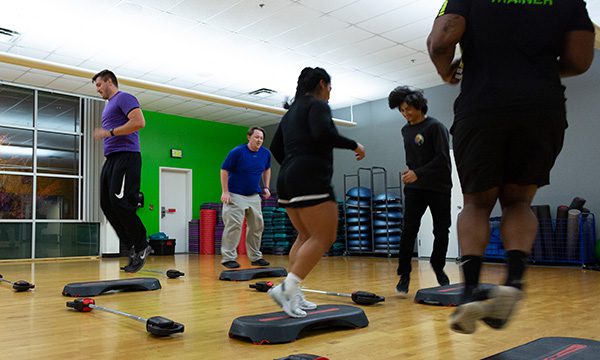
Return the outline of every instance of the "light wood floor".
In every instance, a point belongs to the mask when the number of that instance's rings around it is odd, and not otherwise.
[[[129,319],[97,310],[90,313],[76,313],[65,308],[65,302],[71,299],[60,295],[66,283],[132,277],[119,271],[119,263],[126,259],[114,259],[25,263],[0,263],[0,273],[10,280],[27,280],[36,284],[36,290],[24,293],[13,292],[7,284],[0,285],[0,359],[121,359],[272,359],[299,353],[313,353],[335,359],[478,359],[545,336],[577,337],[600,340],[600,272],[568,268],[531,267],[527,275],[527,296],[515,318],[506,330],[494,331],[482,324],[475,335],[455,334],[448,329],[447,320],[453,308],[422,305],[412,302],[412,295],[419,288],[436,286],[435,279],[427,261],[414,261],[410,299],[399,299],[394,294],[396,260],[384,258],[342,257],[324,258],[305,282],[305,287],[341,292],[364,290],[387,296],[384,304],[363,308],[370,321],[369,327],[361,329],[314,333],[289,344],[269,345],[255,345],[228,337],[228,330],[233,319],[239,316],[278,311],[267,295],[248,289],[249,282],[227,282],[217,280],[222,269],[217,256],[178,255],[165,257],[155,256],[150,258],[146,267],[157,269],[176,268],[187,273],[183,279],[160,278],[163,288],[157,291],[108,294],[96,297],[97,304],[146,317],[161,315],[185,324],[185,333],[169,338],[155,338],[146,333],[143,324]],[[503,264],[486,264],[482,275],[485,282],[498,283],[503,277]],[[309,299],[318,303],[336,303],[354,305],[350,299],[308,293]],[[452,282],[460,282],[459,269],[453,261],[446,268]],[[287,257],[267,256],[274,266],[286,266]],[[248,259],[241,258],[242,265],[248,265]]]

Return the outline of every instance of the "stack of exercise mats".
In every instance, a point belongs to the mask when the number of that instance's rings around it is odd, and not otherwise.
[[[215,230],[217,219],[217,210],[213,209],[201,209],[200,214],[200,238],[199,253],[202,255],[210,255],[215,254]]]
[[[392,192],[386,192],[373,196],[373,219],[375,252],[380,252],[392,254],[396,254],[399,252],[402,229],[403,215],[403,210],[400,195]]]
[[[262,208],[262,212],[264,224],[264,228],[261,241],[261,252],[264,254],[273,254],[273,249],[275,245],[274,232],[273,223],[273,219],[276,207],[272,206],[266,206]]]
[[[552,219],[551,209],[550,205],[540,205],[532,206],[532,210],[538,221],[538,229],[530,258],[530,262],[554,264],[589,264],[595,262],[596,235],[595,230],[595,215],[583,207],[585,200],[575,197],[570,206],[562,205],[557,208],[556,219]],[[490,240],[484,256],[488,260],[504,260],[505,255],[500,232],[501,217],[490,218]]]
[[[345,205],[346,237],[347,251],[350,253],[372,252],[373,248],[372,243],[371,210],[372,200],[372,191],[368,188],[359,186],[351,188],[346,192]]]
[[[286,212],[285,208],[274,208],[272,220],[273,236],[274,244],[272,253],[275,255],[288,255],[292,245],[296,238],[297,234]]]
[[[590,210],[584,207],[586,200],[579,197],[574,197],[569,206],[562,205],[557,208],[555,224],[553,235],[553,241],[550,246],[546,246],[547,252],[541,261],[563,262],[587,264],[595,261],[595,215]]]
[[[200,244],[200,223],[198,219],[192,219],[188,224],[188,238],[189,242],[188,249],[189,253],[195,254],[199,254]]]

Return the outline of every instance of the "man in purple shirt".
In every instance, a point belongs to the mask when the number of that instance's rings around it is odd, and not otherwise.
[[[136,213],[140,191],[141,157],[138,130],[145,126],[145,121],[138,101],[133,95],[119,91],[117,78],[114,73],[108,70],[103,70],[91,78],[98,92],[107,102],[102,114],[102,128],[96,128],[93,135],[97,139],[103,139],[106,160],[102,169],[100,183],[100,205],[106,217],[115,230],[120,240],[122,246],[129,250],[129,264],[121,269],[127,272],[137,272],[143,267],[148,255],[153,251],[146,240],[146,229]]]

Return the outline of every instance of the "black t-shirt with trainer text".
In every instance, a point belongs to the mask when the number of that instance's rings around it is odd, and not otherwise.
[[[464,68],[461,84],[461,92],[455,103],[455,112],[456,120],[492,109],[498,111],[514,111],[544,109],[564,109],[564,88],[560,82],[558,57],[560,56],[565,35],[569,31],[581,30],[594,31],[593,25],[589,17],[584,0],[446,0],[442,6],[438,15],[455,14],[463,16],[466,20],[466,29],[460,43]]]

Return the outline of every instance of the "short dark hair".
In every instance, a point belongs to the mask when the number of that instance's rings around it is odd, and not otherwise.
[[[423,96],[423,91],[419,89],[412,89],[407,86],[401,86],[394,88],[390,93],[388,97],[388,102],[390,109],[394,109],[399,107],[402,103],[406,103],[421,111],[424,114],[426,114],[428,109],[427,103],[427,99]]]
[[[254,126],[248,129],[247,136],[249,136],[253,135],[254,131],[257,130],[262,132],[264,138],[266,135],[266,133],[264,129],[260,127],[256,126]]]
[[[96,79],[100,78],[101,80],[106,81],[107,78],[109,78],[115,86],[116,87],[118,87],[118,81],[116,76],[112,71],[105,69],[94,75],[91,82],[95,83]]]

